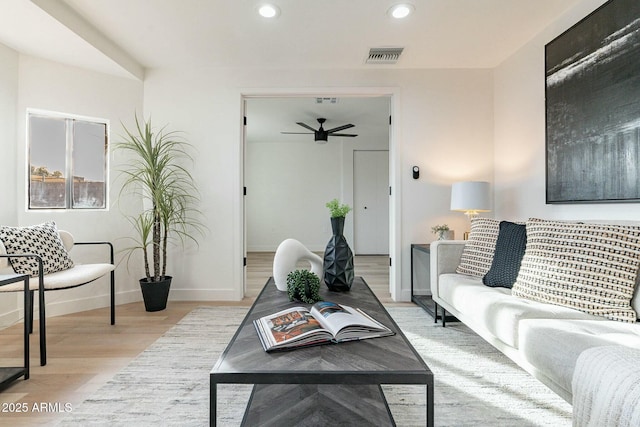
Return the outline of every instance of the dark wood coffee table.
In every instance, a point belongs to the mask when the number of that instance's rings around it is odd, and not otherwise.
[[[243,421],[243,425],[271,425],[280,426],[303,425],[395,425],[382,391],[380,384],[403,384],[426,385],[426,424],[433,427],[433,374],[362,278],[357,276],[350,292],[332,292],[323,286],[320,293],[323,299],[363,309],[367,313],[396,332],[394,336],[360,341],[303,348],[285,352],[265,353],[251,321],[300,304],[289,302],[286,292],[278,291],[271,277],[267,283],[210,373],[210,425],[216,426],[217,406],[217,385],[222,383],[255,384]]]

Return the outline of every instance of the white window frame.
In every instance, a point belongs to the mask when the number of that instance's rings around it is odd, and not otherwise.
[[[25,160],[26,170],[26,174],[25,207],[26,211],[38,212],[47,211],[72,211],[76,212],[85,211],[108,211],[110,206],[110,167],[111,137],[110,122],[108,119],[39,109],[28,108],[26,111],[26,156]],[[67,188],[67,195],[65,199],[65,207],[31,207],[30,204],[31,195],[30,191],[31,171],[31,157],[30,153],[31,147],[30,120],[32,116],[53,119],[61,119],[67,121],[81,121],[105,125],[106,133],[105,168],[104,172],[105,180],[105,202],[104,207],[97,208],[93,207],[87,208],[73,207],[73,184],[72,180],[67,180],[66,184]],[[64,172],[66,176],[73,176],[72,152],[73,144],[73,132],[67,125],[66,130],[66,150],[65,155],[66,159],[65,170]]]

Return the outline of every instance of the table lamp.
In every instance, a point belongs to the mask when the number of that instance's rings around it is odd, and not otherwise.
[[[477,216],[481,212],[490,212],[490,200],[489,183],[481,181],[465,181],[452,184],[451,197],[451,210],[464,212],[470,221]],[[465,241],[468,237],[468,232],[464,232]]]

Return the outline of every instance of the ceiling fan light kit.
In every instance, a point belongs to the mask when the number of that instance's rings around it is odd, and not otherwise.
[[[318,118],[317,120],[320,125],[319,129],[315,129],[308,125],[302,122],[297,122],[298,125],[312,132],[280,132],[283,134],[314,134],[314,141],[320,143],[324,143],[328,142],[328,136],[337,137],[356,137],[358,134],[350,134],[338,133],[339,132],[356,126],[352,124],[347,124],[343,125],[333,128],[325,130],[323,125],[326,121],[326,118]]]

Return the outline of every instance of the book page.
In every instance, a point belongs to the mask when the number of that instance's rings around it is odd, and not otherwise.
[[[315,340],[331,339],[325,335],[331,333],[324,329],[316,319],[310,314],[308,310],[302,307],[295,307],[258,319],[258,333],[262,332],[268,348],[286,346],[286,344],[303,341],[311,335],[321,335]]]
[[[326,301],[322,301],[312,305],[311,314],[317,318],[319,322],[335,336],[343,329],[349,327],[355,331],[361,332],[388,331],[388,328],[375,321],[368,316],[364,316],[359,312],[351,307]]]

